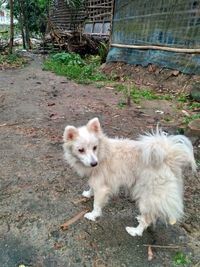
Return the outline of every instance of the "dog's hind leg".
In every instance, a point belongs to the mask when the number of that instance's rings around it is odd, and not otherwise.
[[[88,190],[84,190],[82,194],[83,197],[90,198],[94,195],[93,189],[91,188]]]
[[[100,189],[96,190],[94,190],[94,199],[93,208],[92,212],[87,213],[83,216],[89,220],[95,221],[98,216],[99,218],[102,214],[102,209],[106,204],[109,198],[109,189],[106,187],[101,187]]]
[[[140,224],[136,227],[126,227],[126,231],[132,236],[142,236],[143,232],[151,223],[151,222],[148,218],[148,216],[142,215],[141,215],[137,217],[137,219],[139,223]]]

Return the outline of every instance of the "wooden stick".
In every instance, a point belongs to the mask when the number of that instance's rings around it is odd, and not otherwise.
[[[179,249],[180,247],[181,246],[171,245],[157,245],[143,244],[143,246],[147,247],[151,246],[149,247],[158,248],[164,248],[169,249],[167,248],[172,249]]]
[[[77,199],[72,201],[72,203],[76,205],[80,203],[85,203],[89,201],[91,199],[84,197]]]
[[[199,261],[192,267],[196,267],[200,266],[200,261]]]
[[[163,46],[151,45],[132,45],[120,44],[112,43],[111,45],[112,47],[125,48],[139,49],[146,50],[150,49],[155,50],[159,50],[172,52],[185,53],[192,53],[190,54],[200,53],[200,49],[198,48],[194,49],[186,48],[179,48]]]
[[[88,210],[84,210],[80,212],[64,223],[60,226],[62,230],[67,230],[69,226],[77,221],[81,218],[82,218],[85,213],[89,211]]]

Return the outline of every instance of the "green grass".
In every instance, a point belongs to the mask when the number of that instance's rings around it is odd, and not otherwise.
[[[6,68],[13,67],[18,67],[22,66],[27,63],[27,60],[23,57],[17,54],[13,53],[13,54],[4,55],[0,55],[0,66],[2,66]]]
[[[44,63],[44,70],[49,70],[54,72],[59,75],[62,75],[70,79],[82,84],[95,84],[97,88],[101,88],[107,85],[106,83],[115,81],[115,77],[112,72],[108,77],[100,71],[101,60],[101,56],[89,56],[83,59],[78,54],[74,53],[70,53],[62,52],[50,56]],[[192,110],[193,114],[191,116],[183,118],[183,123],[187,125],[190,122],[195,119],[200,118],[200,114],[194,113],[193,109],[200,107],[200,103],[191,103],[189,99],[187,94],[183,93],[176,96],[167,94],[158,94],[154,92],[150,89],[142,88],[138,88],[135,84],[131,83],[131,81],[127,76],[124,83],[115,82],[114,86],[119,93],[120,91],[123,95],[122,100],[117,104],[119,108],[123,108],[127,106],[128,101],[128,97],[130,97],[132,102],[139,104],[143,100],[162,100],[173,101],[176,105],[176,109],[185,109]],[[7,59],[13,62],[13,61],[18,59],[14,55]],[[167,121],[171,121],[171,118],[169,116],[164,118]],[[102,45],[102,54],[104,48]]]
[[[187,117],[186,116],[183,121],[186,125],[187,124],[196,119],[200,119],[200,113],[195,113],[197,114],[192,114],[191,116]]]
[[[150,90],[144,89],[138,89],[137,87],[133,87],[130,93],[132,99],[134,103],[139,104],[141,100],[145,99],[146,100],[151,100],[160,99],[160,96],[156,95],[155,93]]]
[[[99,71],[100,61],[100,57],[96,56],[91,56],[84,59],[81,58],[78,54],[72,53],[68,53],[62,52],[64,53],[58,53],[52,56],[44,62],[44,70],[49,70],[54,72],[59,75],[62,75],[66,77],[71,80],[73,80],[79,83],[86,84],[88,84],[107,80],[106,76],[101,72]]]
[[[199,168],[200,166],[200,159],[196,159],[196,163]]]
[[[156,100],[154,99],[160,100],[162,99],[171,100],[171,97],[168,95],[163,95],[165,96],[158,95],[151,90],[150,89],[146,89],[138,88],[134,85],[133,85],[130,90],[130,94],[131,98],[134,103],[138,104],[143,100]],[[122,84],[119,84],[115,86],[115,87],[118,92],[123,92],[124,96],[127,97],[128,95],[128,90],[126,85]]]
[[[123,108],[127,106],[127,103],[123,100],[122,100],[118,102],[117,106],[122,109]]]
[[[178,102],[186,103],[187,101],[188,95],[183,93],[179,95],[177,99]]]
[[[189,109],[191,110],[194,109],[200,108],[200,103],[193,103],[189,105],[188,108]]]

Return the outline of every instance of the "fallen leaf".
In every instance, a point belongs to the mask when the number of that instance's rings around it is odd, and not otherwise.
[[[57,242],[55,243],[54,244],[54,249],[56,250],[60,249],[65,245],[61,242]]]
[[[174,70],[172,73],[173,76],[178,76],[180,72],[178,70]]]
[[[190,117],[190,115],[186,110],[182,110],[182,112],[185,116]]]
[[[151,261],[153,258],[153,254],[151,246],[149,246],[148,249],[148,261]]]
[[[106,266],[103,260],[101,259],[97,259],[93,262],[92,267],[106,267]]]

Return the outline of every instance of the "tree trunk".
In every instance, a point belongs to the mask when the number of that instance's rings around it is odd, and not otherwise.
[[[26,43],[24,29],[24,17],[23,13],[24,15],[24,11],[23,2],[20,0],[18,0],[19,6],[19,11],[20,9],[19,14],[19,20],[21,31],[23,46],[24,49],[26,49]]]
[[[10,2],[10,36],[9,49],[9,53],[12,54],[13,50],[14,33],[14,21],[13,6],[13,0],[10,0],[9,4]]]
[[[29,49],[33,48],[31,47],[30,34],[28,23],[28,3],[29,2],[25,1],[24,16],[24,20],[25,34],[25,38],[28,49]]]

